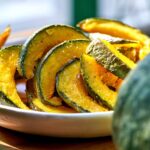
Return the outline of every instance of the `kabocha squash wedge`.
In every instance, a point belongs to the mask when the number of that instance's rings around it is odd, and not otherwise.
[[[0,91],[0,104],[2,105],[15,107],[17,106],[15,105],[6,97],[4,93]]]
[[[35,107],[42,111],[52,113],[75,113],[77,112],[73,109],[66,106],[59,106],[57,107],[49,105],[43,104],[40,99],[36,98],[33,98],[32,103],[34,106]]]
[[[29,109],[22,101],[17,93],[16,86],[14,78],[14,75],[16,71],[18,60],[19,53],[21,48],[21,46],[12,46],[0,50],[0,94],[4,96],[2,97],[6,99],[7,102],[9,99],[10,103],[12,103],[17,107],[24,109]]]
[[[100,65],[98,64],[94,58],[85,54],[84,53],[81,57],[80,61],[81,63],[81,72],[84,82],[89,93],[94,99],[98,102],[102,104],[110,109],[113,109],[116,102],[117,92],[114,91],[108,88],[110,87],[106,86],[112,84],[117,84],[119,79],[116,77],[111,73],[110,73]],[[108,83],[104,83],[102,79],[106,77],[108,78],[108,80],[105,79],[107,82]],[[110,82],[109,84],[109,77],[110,78]],[[107,76],[105,76],[106,74],[107,74]],[[108,74],[107,73],[109,73],[109,76]]]
[[[140,44],[139,46],[140,42],[136,40],[124,39],[125,38],[115,37],[107,34],[97,33],[89,33],[89,38],[92,40],[100,39],[101,40],[105,40],[112,44],[129,44],[130,46],[130,43],[132,47],[136,47],[140,46]]]
[[[71,41],[66,41],[56,46],[50,51],[45,55],[39,64],[36,71],[36,91],[37,89],[38,96],[43,102],[47,102],[53,104],[51,105],[55,105],[49,100],[51,100],[54,93],[55,87],[55,80],[56,74],[62,66],[64,66],[66,63],[74,58],[79,58],[83,52],[84,54],[90,42],[87,40],[69,40]]]
[[[83,20],[77,24],[78,27],[84,31],[91,33],[99,32],[102,33],[110,35],[117,37],[119,37],[127,39],[140,41],[140,42],[143,47],[140,51],[139,56],[140,60],[144,58],[144,57],[150,53],[150,38],[145,34],[140,31],[140,30],[123,23],[119,21],[115,20],[106,19],[102,18],[90,18]]]
[[[62,103],[60,107],[60,105],[56,107],[55,106],[47,105],[41,102],[41,100],[37,98],[35,91],[35,90],[33,79],[31,79],[27,81],[26,86],[26,93],[28,100],[29,105],[31,108],[32,109],[37,111],[41,111],[53,113],[75,113],[76,111],[71,108],[70,108],[66,106],[63,106]],[[62,100],[59,97],[52,97],[55,98]],[[56,104],[56,101],[55,102]]]
[[[31,104],[30,100],[31,102],[33,98],[37,98],[38,97],[37,94],[36,85],[35,81],[36,81],[35,77],[33,78],[28,80],[26,84],[26,94],[28,98],[29,104]],[[47,100],[46,102],[47,106],[49,104],[55,106],[61,106],[62,104],[62,99],[57,96],[53,96],[53,97]]]
[[[97,62],[101,64],[102,66],[108,70],[113,73],[120,78],[124,79],[129,71],[135,67],[135,63],[122,54],[118,51],[108,42],[104,40],[93,40],[90,44],[87,49],[87,53],[95,58]]]
[[[7,27],[6,28],[3,33],[0,34],[0,48],[4,45],[11,32],[11,28],[9,26]]]
[[[150,55],[149,55],[143,60],[138,63],[136,68],[129,73],[121,87],[119,92],[118,95],[117,102],[114,111],[113,119],[112,123],[113,139],[117,149],[120,150],[149,150],[150,148],[150,125],[149,127],[150,119],[149,115],[150,113]]]
[[[90,18],[83,20],[76,25],[81,28],[83,31],[90,32],[98,32],[110,35],[127,39],[140,41],[143,44],[149,37],[143,33],[139,30],[135,28],[121,22],[120,21],[107,19],[101,18]]]
[[[66,65],[64,68],[61,69],[57,75],[56,84],[56,88],[59,95],[67,104],[79,112],[94,112],[107,111],[107,109],[97,103],[90,97],[89,96],[84,86],[82,79],[80,75],[80,61],[78,60],[74,60]]]
[[[34,69],[36,66],[39,60],[42,56],[46,54],[47,50],[48,51],[54,46],[66,40],[77,39],[87,39],[87,37],[85,35],[74,28],[69,26],[63,25],[50,25],[52,26],[45,27],[38,31],[26,41],[20,53],[19,65],[20,69],[19,70],[21,75],[28,79],[32,78],[34,75]]]
[[[96,33],[90,33],[89,36],[90,39],[93,40],[97,40],[97,39],[101,40],[105,40],[112,44],[115,48],[116,49],[126,56],[127,57],[133,61],[136,62],[139,60],[139,53],[142,47],[142,46],[139,41],[125,39],[111,36],[106,34]]]

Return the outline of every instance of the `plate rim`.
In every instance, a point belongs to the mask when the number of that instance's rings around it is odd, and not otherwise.
[[[31,110],[26,110],[22,109],[9,106],[7,106],[0,104],[0,109],[1,109],[14,112],[17,113],[29,115],[42,116],[56,117],[71,118],[69,117],[77,118],[94,117],[102,116],[102,117],[114,115],[113,114],[114,111],[112,110],[105,112],[92,112],[86,113],[88,112],[82,113],[54,113],[46,112]]]

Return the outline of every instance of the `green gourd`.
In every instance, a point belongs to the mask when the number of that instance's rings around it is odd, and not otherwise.
[[[118,95],[117,102],[114,112],[112,125],[113,129],[113,138],[115,143],[118,150],[149,150],[150,148],[150,95],[150,55],[148,55],[143,61],[139,62],[136,68],[129,73],[121,87]]]

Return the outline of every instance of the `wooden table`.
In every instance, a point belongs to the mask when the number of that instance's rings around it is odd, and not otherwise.
[[[115,150],[115,147],[112,141],[112,138],[110,137],[104,137],[94,138],[82,139],[62,138],[46,137],[42,136],[32,135],[21,133],[13,131],[0,127],[0,150]]]

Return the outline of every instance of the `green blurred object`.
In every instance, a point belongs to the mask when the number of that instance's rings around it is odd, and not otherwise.
[[[97,11],[97,0],[73,0],[73,9],[74,7],[73,14],[73,25],[77,25],[75,24],[82,20],[86,18],[95,17],[96,17]]]

